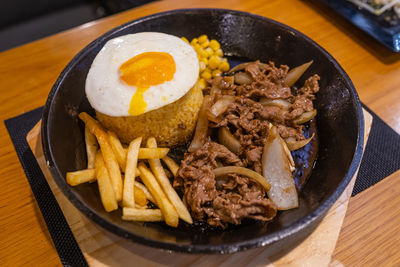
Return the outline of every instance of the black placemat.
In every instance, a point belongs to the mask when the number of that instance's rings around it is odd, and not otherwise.
[[[6,120],[5,123],[28,180],[48,228],[63,265],[70,266],[88,266],[62,212],[26,140],[26,136],[29,132],[41,118],[42,108],[39,108],[16,117]],[[399,169],[400,169],[400,136],[367,107],[363,106],[373,115],[373,122],[370,134],[352,194],[353,196],[373,185]]]
[[[375,184],[396,171],[400,169],[400,135],[398,134],[372,111],[364,105],[363,106],[373,117],[373,121],[371,130],[360,166],[359,172],[353,189],[352,196],[353,196]]]
[[[19,158],[35,197],[52,239],[61,261],[64,266],[88,266],[88,265],[82,253],[61,210],[27,142],[26,137],[28,133],[36,124],[41,118],[43,108],[39,108],[11,119],[6,120],[5,123]]]

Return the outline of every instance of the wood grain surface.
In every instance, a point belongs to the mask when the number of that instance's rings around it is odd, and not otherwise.
[[[255,0],[242,1],[238,0],[188,0],[184,1],[169,0],[156,2],[78,27],[26,45],[0,53],[0,115],[2,120],[18,115],[44,105],[47,95],[59,74],[72,57],[95,38],[114,27],[133,19],[154,13],[179,8],[206,7],[228,8],[245,11],[271,18],[291,26],[309,36],[335,57],[349,75],[355,85],[362,101],[400,134],[400,54],[392,53],[371,38],[343,20],[337,15],[314,1],[286,0],[287,1],[271,0],[267,1]],[[42,265],[53,266],[61,264],[20,163],[4,125],[0,124],[0,266]],[[352,266],[400,266],[400,256],[396,252],[400,246],[400,207],[399,186],[400,172],[398,171],[373,187],[359,194],[350,200],[349,208],[334,256],[336,263]]]

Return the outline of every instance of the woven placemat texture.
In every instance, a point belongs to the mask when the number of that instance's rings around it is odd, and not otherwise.
[[[6,120],[5,123],[19,158],[35,197],[52,239],[61,261],[64,266],[88,266],[86,261],[58,204],[26,140],[27,134],[36,124],[40,120],[43,108],[39,108],[11,119]]]
[[[400,169],[400,135],[398,134],[380,118],[367,107],[364,104],[363,106],[369,113],[373,115],[373,121],[368,141],[364,153],[357,178],[353,189],[352,196],[357,194],[375,184],[396,171]]]

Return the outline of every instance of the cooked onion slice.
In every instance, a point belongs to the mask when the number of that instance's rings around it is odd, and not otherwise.
[[[309,67],[313,62],[313,60],[310,61],[297,67],[296,67],[290,70],[287,75],[285,79],[286,84],[290,87],[294,85],[297,81]]]
[[[271,185],[271,189],[267,192],[269,197],[276,205],[278,210],[285,210],[298,207],[298,197],[292,174],[291,169],[291,163],[285,151],[283,141],[278,132],[277,128],[273,126],[270,131],[263,150],[262,161],[263,175]]]
[[[259,102],[264,106],[275,106],[286,110],[290,108],[292,104],[289,101],[281,99],[271,99],[261,98]]]
[[[243,70],[250,64],[254,63],[252,62],[245,62],[247,63],[242,63],[236,66],[231,69],[230,69],[228,73],[231,73]],[[261,70],[263,70],[268,67],[268,64],[263,63],[259,62],[258,61],[258,66],[259,66]]]
[[[212,96],[214,97],[218,95],[221,95],[221,91],[223,84],[222,85],[223,79],[221,76],[216,76],[212,81],[211,85],[210,96]]]
[[[223,145],[229,149],[231,151],[236,154],[238,154],[241,147],[240,143],[231,133],[227,127],[222,127],[218,129],[218,141]]]
[[[295,164],[293,158],[289,149],[285,141],[281,138],[280,139],[281,143],[284,149],[286,155],[288,159],[290,164],[290,168],[291,172],[294,172],[295,170]]]
[[[210,95],[204,97],[203,103],[200,111],[199,114],[193,139],[188,149],[189,152],[193,152],[198,149],[203,145],[206,140],[208,131],[208,124],[209,124],[207,116],[207,111],[211,105],[212,103],[212,99]]]
[[[243,70],[251,63],[249,62],[245,62],[247,63],[242,63],[237,65],[234,67],[230,69],[228,73],[231,73]]]
[[[317,111],[315,108],[314,110],[307,112],[306,112],[302,114],[293,121],[294,123],[298,124],[302,124],[309,121],[315,117],[317,113]]]
[[[235,166],[226,166],[224,167],[220,167],[213,170],[213,172],[215,176],[215,178],[218,178],[225,175],[230,173],[234,173],[242,175],[252,179],[259,183],[267,192],[270,190],[271,186],[265,178],[258,173],[252,170],[243,167]]]
[[[301,148],[308,144],[311,141],[315,134],[313,133],[311,137],[307,139],[298,141],[293,138],[287,138],[286,141],[287,146],[291,151],[300,149]]]
[[[235,99],[234,96],[226,95],[224,95],[220,97],[220,99],[213,105],[212,105],[209,111],[213,116],[217,117],[224,113],[227,109],[230,104],[234,102]]]
[[[248,73],[244,72],[239,72],[234,74],[234,81],[235,83],[240,85],[247,84],[251,84],[253,82],[253,78]]]

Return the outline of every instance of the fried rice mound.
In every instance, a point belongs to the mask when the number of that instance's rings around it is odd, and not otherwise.
[[[153,136],[157,139],[158,145],[162,146],[171,147],[185,144],[191,139],[202,103],[203,99],[203,93],[199,86],[194,86],[188,93],[178,100],[161,108],[147,112],[137,116],[114,117],[106,115],[96,111],[96,115],[101,124],[113,131],[118,135],[122,142],[127,143],[138,137],[142,136],[145,141],[149,136]]]

